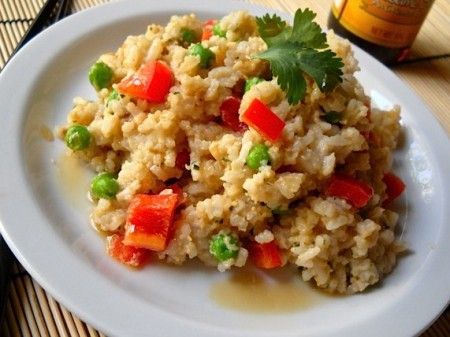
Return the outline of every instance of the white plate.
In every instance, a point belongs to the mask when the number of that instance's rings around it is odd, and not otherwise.
[[[398,266],[382,285],[362,295],[328,300],[308,309],[282,314],[266,314],[246,313],[225,309],[217,305],[208,295],[212,285],[227,276],[204,268],[172,268],[159,265],[150,266],[139,272],[132,272],[107,257],[101,239],[88,227],[87,204],[76,205],[57,177],[57,167],[53,162],[64,151],[61,142],[46,142],[41,135],[43,125],[51,127],[64,122],[74,96],[94,97],[94,93],[87,80],[87,70],[101,53],[116,49],[127,35],[143,32],[147,24],[154,22],[165,24],[171,14],[196,12],[201,18],[220,17],[232,10],[247,9],[258,15],[269,10],[241,2],[201,0],[189,1],[181,0],[161,1],[131,0],[101,6],[69,17],[43,33],[21,50],[0,75],[0,100],[2,116],[2,129],[0,137],[1,163],[0,202],[1,232],[20,261],[38,282],[69,309],[94,326],[110,336],[197,336],[411,336],[427,326],[445,307],[450,297],[450,226],[449,139],[426,106],[391,72],[361,50],[355,49],[362,69],[358,76],[377,105],[388,106],[397,103],[403,107],[404,144],[396,154],[395,169],[407,183],[407,209],[402,218],[405,228],[403,238],[411,246],[411,252],[400,259]]]

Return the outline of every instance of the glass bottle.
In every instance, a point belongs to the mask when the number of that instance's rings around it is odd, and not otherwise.
[[[421,26],[432,5],[434,0],[333,0],[331,11],[328,20],[328,28],[333,29],[337,34],[347,38],[371,54],[383,63],[390,64],[402,61],[407,57],[411,46],[420,29]]]

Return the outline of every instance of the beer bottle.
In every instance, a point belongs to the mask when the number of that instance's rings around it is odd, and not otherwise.
[[[402,61],[407,57],[411,46],[425,18],[431,7],[434,0],[333,0],[331,11],[328,20],[328,28],[333,29],[337,34],[347,38],[371,54],[385,64],[391,64]]]

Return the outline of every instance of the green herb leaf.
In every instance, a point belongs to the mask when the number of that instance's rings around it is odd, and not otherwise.
[[[271,16],[268,14],[266,14],[262,17],[256,17],[256,21],[258,28],[260,36],[264,39],[273,37],[278,35],[283,32],[287,25],[285,21],[281,20],[283,19],[275,14]]]
[[[220,26],[220,23],[216,23],[213,27],[213,35],[215,35],[221,37],[226,37],[226,31],[223,31]]]
[[[339,57],[330,50],[320,50],[327,47],[326,38],[319,25],[313,21],[316,14],[308,9],[302,10],[298,9],[295,14],[293,28],[289,27],[281,18],[275,15],[271,16],[267,14],[261,18],[257,18],[257,23],[260,35],[269,48],[255,57],[269,61],[273,75],[277,77],[277,82],[286,93],[289,104],[296,104],[304,98],[307,85],[304,73],[312,77],[322,92],[327,92],[332,90],[341,82],[343,73],[341,69],[344,65]]]
[[[301,100],[304,96],[306,91],[306,82],[298,65],[298,55],[297,57],[298,47],[297,43],[285,42],[284,43],[276,45],[257,55],[260,58],[269,61],[273,75],[277,77],[277,82],[280,86],[287,94],[288,102],[291,104],[295,104]]]
[[[303,12],[300,8],[296,11],[294,19],[294,23],[290,40],[301,43],[308,47],[318,49],[323,49],[327,47],[326,38],[326,34],[322,32],[321,28],[318,24],[313,21],[316,16],[316,14],[307,7]]]
[[[337,57],[335,53],[330,50],[319,51],[312,49],[305,49],[298,53],[298,62],[299,68],[312,77],[322,92],[328,92],[332,90],[342,81],[341,77],[343,74],[341,69],[344,65],[339,57]]]
[[[117,100],[119,100],[123,97],[114,89],[113,89],[108,96],[106,100],[107,104],[112,103],[110,102]]]

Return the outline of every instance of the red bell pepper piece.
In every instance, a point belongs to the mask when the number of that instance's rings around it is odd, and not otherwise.
[[[247,130],[248,126],[244,123],[239,121],[239,110],[241,101],[239,98],[231,96],[225,99],[222,103],[219,108],[221,114],[221,118],[223,122],[223,124],[232,130],[236,132],[243,132]]]
[[[177,184],[175,183],[167,187],[167,189],[171,189],[173,193],[178,195],[178,199],[176,207],[186,202],[186,198],[184,194],[183,189]]]
[[[402,180],[397,176],[392,173],[388,172],[390,173],[385,173],[383,180],[386,186],[386,190],[387,198],[383,203],[385,206],[401,195],[404,190],[405,190],[406,186]]]
[[[131,246],[128,246],[123,243],[124,238],[123,234],[114,234],[107,237],[107,253],[112,257],[118,261],[124,264],[134,267],[141,267],[148,261],[150,253],[148,250]]]
[[[125,229],[125,235],[124,244],[148,249],[159,252],[164,250],[167,246],[172,229],[174,213],[179,197],[175,192],[171,194],[160,194],[156,195],[138,194],[134,196],[129,205],[127,219]]]
[[[209,40],[210,38],[213,34],[213,28],[216,22],[217,21],[213,19],[209,19],[204,23],[202,33],[201,40]]]
[[[282,265],[281,253],[279,248],[274,241],[269,242],[261,244],[256,242],[251,242],[248,247],[249,252],[249,256],[254,265],[260,268],[266,269],[270,269],[278,267]]]
[[[281,119],[274,113],[262,102],[258,99],[254,99],[249,106],[242,116],[242,120],[247,124],[257,130],[258,133],[269,141],[273,142],[277,141],[280,137],[285,126],[285,122]]]
[[[336,175],[332,177],[330,182],[325,191],[325,194],[329,196],[345,199],[347,201],[353,206],[357,208],[364,207],[372,197],[374,192],[371,186],[363,182],[347,176],[340,175]]]
[[[136,73],[121,80],[117,88],[120,93],[131,96],[135,98],[144,99],[154,103],[160,103],[164,102],[173,82],[173,78],[171,70],[167,65],[160,61],[150,60],[139,69]]]
[[[188,149],[187,148],[183,148],[177,155],[176,157],[175,166],[181,170],[185,170],[187,168],[185,167],[190,161],[190,153]]]

